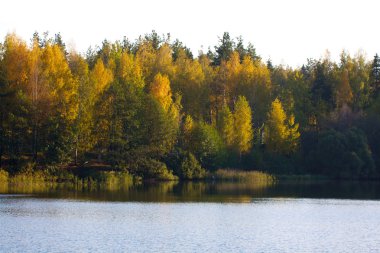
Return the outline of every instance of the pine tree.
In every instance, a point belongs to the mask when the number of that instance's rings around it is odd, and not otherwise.
[[[234,49],[235,43],[230,37],[229,33],[228,32],[224,32],[223,36],[219,39],[220,43],[220,45],[219,46],[215,46],[215,55],[213,60],[213,64],[219,66],[223,60],[228,60],[230,56]]]
[[[371,81],[371,85],[372,91],[375,96],[379,93],[380,87],[380,57],[376,54],[372,63],[372,67],[370,75]]]

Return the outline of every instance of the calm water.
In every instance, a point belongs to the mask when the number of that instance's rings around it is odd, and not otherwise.
[[[335,183],[293,184],[282,184],[274,186],[262,187],[242,184],[222,183],[204,183],[140,185],[126,189],[107,189],[77,190],[67,187],[9,188],[2,188],[0,196],[0,252],[380,252],[380,185],[375,183]]]

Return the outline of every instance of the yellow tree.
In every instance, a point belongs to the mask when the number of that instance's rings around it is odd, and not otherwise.
[[[113,74],[111,70],[105,67],[104,62],[100,59],[98,59],[93,69],[90,74],[90,82],[92,83],[94,90],[94,95],[96,96],[100,94],[105,91],[113,80]],[[87,94],[91,96],[93,94]]]
[[[163,43],[157,51],[155,55],[155,62],[153,72],[155,74],[160,73],[169,77],[172,78],[172,77],[174,73],[174,68],[172,58],[172,51],[170,47],[167,43]]]
[[[166,112],[168,111],[173,102],[172,97],[172,93],[171,91],[169,78],[165,75],[161,75],[159,72],[158,74],[156,74],[151,84],[150,83],[149,91],[152,96],[159,101],[159,102],[162,106]]]
[[[247,153],[251,149],[253,137],[252,112],[247,100],[244,96],[239,96],[237,101],[235,105],[234,116],[235,141],[237,149],[241,157],[242,154]]]
[[[219,130],[223,139],[223,140],[227,147],[232,147],[235,142],[235,135],[236,137],[234,122],[234,116],[231,111],[227,105],[223,106],[222,110],[219,114]]]
[[[73,79],[68,63],[61,49],[58,45],[53,45],[47,44],[43,51],[42,56],[43,78],[49,88],[49,96],[50,104],[54,106],[59,116],[72,123],[76,118],[78,109],[77,90],[77,83]]]
[[[265,139],[264,141],[268,149],[272,152],[277,153],[286,154],[290,153],[295,150],[298,144],[299,134],[298,130],[298,126],[295,122],[293,114],[288,121],[285,112],[279,99],[276,98],[271,105],[271,109],[268,114],[268,117],[265,128]]]
[[[268,118],[265,129],[265,142],[267,146],[270,151],[275,152],[282,153],[285,148],[285,143],[287,139],[288,135],[286,124],[286,116],[285,112],[282,107],[281,101],[277,98],[271,103],[271,109],[268,114]]]
[[[344,104],[349,105],[351,104],[353,97],[352,91],[351,88],[349,81],[349,77],[348,70],[346,69],[344,69],[342,73],[341,79],[337,86],[336,91],[336,99],[337,107],[341,108]]]
[[[238,52],[234,51],[227,62],[225,62],[225,67],[223,63],[222,62],[221,71],[224,67],[225,68],[226,74],[226,86],[227,92],[229,95],[229,99],[232,101],[236,101],[236,99],[238,95],[236,90],[240,81],[241,77],[242,66],[240,62],[240,57]]]
[[[140,62],[135,59],[134,55],[129,53],[124,52],[121,54],[120,61],[120,66],[118,76],[127,84],[132,85],[138,88],[143,88],[144,86],[144,82],[142,70],[140,63]]]
[[[95,91],[89,80],[89,68],[87,63],[85,59],[80,55],[75,52],[71,52],[69,55],[69,65],[73,76],[74,82],[76,82],[78,86],[78,116],[75,125],[76,146],[75,151],[75,161],[77,162],[78,158],[86,152],[91,150],[91,148],[95,145],[96,141],[92,133],[93,129],[94,116],[93,113],[93,101],[90,100],[94,98]]]
[[[43,111],[47,129],[44,132],[44,146],[46,150],[45,158],[53,162],[64,162],[69,160],[74,147],[75,140],[73,127],[78,115],[78,84],[73,77],[66,58],[59,45],[47,43],[44,48],[41,56],[42,70],[42,79],[44,83],[44,87],[47,87],[48,92],[45,103],[46,107]]]
[[[109,139],[111,128],[111,120],[113,108],[113,103],[115,99],[113,94],[107,92],[110,88],[112,83],[114,80],[114,76],[111,70],[105,66],[102,60],[98,59],[93,69],[89,72],[90,90],[88,95],[90,107],[91,108],[90,112],[93,116],[92,117],[94,126],[92,127],[93,131],[93,135],[97,145],[101,148],[104,148],[108,146]]]
[[[29,51],[25,42],[19,38],[14,34],[8,34],[1,49],[0,62],[1,63],[0,70],[0,156],[7,150],[12,156],[18,158],[21,152],[25,152],[25,148],[30,132],[28,119],[29,103],[30,101],[27,95],[28,83],[29,78],[28,73],[28,63]],[[7,149],[5,146],[5,139],[9,140],[7,143]]]
[[[5,50],[3,62],[4,62],[5,72],[6,78],[8,85],[14,88],[19,88],[26,89],[26,85],[28,81],[28,64],[29,50],[25,42],[14,34],[8,34],[5,39],[4,44],[4,50]]]
[[[142,41],[139,45],[136,55],[136,59],[142,67],[143,76],[144,76],[147,83],[150,83],[156,73],[153,73],[153,68],[155,64],[156,58],[156,52],[151,43],[147,41]]]
[[[176,70],[172,80],[172,84],[173,92],[181,93],[182,97],[182,104],[185,112],[189,114],[198,119],[202,118],[202,113],[204,110],[205,104],[207,101],[206,92],[204,92],[204,85],[205,76],[203,72],[202,68],[200,64],[197,60],[194,61],[188,57],[183,49],[179,49],[178,56],[175,65]]]
[[[237,88],[237,94],[242,95],[244,94],[252,107],[254,108],[255,112],[255,123],[260,125],[264,122],[271,103],[271,82],[270,73],[266,66],[260,62],[254,62],[249,56],[245,56],[242,62],[242,70],[240,76],[240,82]]]

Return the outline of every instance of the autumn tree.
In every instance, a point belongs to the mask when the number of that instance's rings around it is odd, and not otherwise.
[[[234,116],[235,141],[238,153],[241,155],[247,153],[251,149],[252,145],[253,136],[252,113],[251,109],[248,102],[244,96],[239,96],[237,101],[235,105]]]
[[[172,99],[172,93],[171,91],[169,78],[165,75],[161,75],[159,72],[154,78],[149,88],[149,92],[153,97],[157,99],[164,109],[166,111],[168,111],[173,102]]]
[[[225,105],[222,110],[219,114],[219,123],[218,121],[219,130],[223,139],[223,140],[227,147],[233,147],[236,140],[235,137],[237,133],[235,131],[234,116],[231,111],[227,105]]]
[[[336,103],[339,108],[343,106],[344,104],[349,105],[351,104],[353,97],[353,96],[349,82],[349,75],[347,70],[345,69],[342,74],[341,79],[336,88]]]
[[[268,118],[265,127],[265,139],[264,141],[267,147],[271,152],[283,154],[288,154],[296,150],[298,144],[298,140],[300,136],[298,132],[298,124],[295,123],[295,120],[292,114],[288,120],[286,114],[279,99],[276,98],[272,103],[270,112],[268,114]]]

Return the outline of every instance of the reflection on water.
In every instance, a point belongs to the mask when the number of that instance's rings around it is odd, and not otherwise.
[[[122,184],[118,186],[105,184],[88,186],[80,185],[50,183],[28,184],[0,184],[0,194],[30,194],[34,197],[78,199],[108,201],[130,201],[153,202],[248,202],[255,198],[324,198],[347,199],[380,199],[380,183],[376,182],[354,182],[346,181],[342,182],[336,181],[281,182],[269,184],[261,184],[238,182],[183,182],[171,181],[169,182],[141,183]]]

